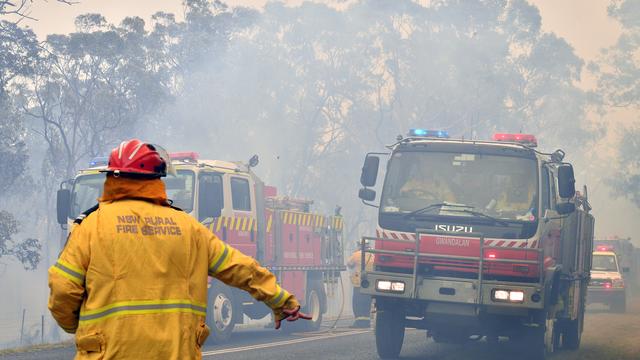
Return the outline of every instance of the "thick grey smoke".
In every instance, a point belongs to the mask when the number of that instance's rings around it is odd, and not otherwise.
[[[172,14],[157,13],[147,25],[139,18],[127,18],[120,24],[109,24],[99,13],[78,17],[76,34],[49,36],[44,52],[32,56],[37,63],[1,89],[27,130],[22,134],[29,148],[32,188],[14,188],[14,195],[1,202],[0,210],[10,209],[22,223],[20,238],[38,237],[44,245],[43,260],[36,272],[26,273],[15,261],[3,258],[4,266],[0,268],[0,289],[15,295],[2,298],[0,344],[16,345],[16,329],[26,308],[29,336],[37,341],[41,314],[46,314],[46,267],[57,254],[61,234],[55,223],[53,197],[58,185],[93,156],[105,154],[122,137],[135,136],[165,145],[170,151],[198,150],[203,158],[246,160],[256,153],[262,160],[256,172],[285,195],[314,199],[316,209],[331,213],[336,205],[343,206],[349,242],[374,231],[374,213],[360,203],[356,195],[361,164],[366,151],[378,151],[414,126],[447,130],[454,137],[486,139],[496,131],[535,133],[545,151],[562,147],[577,164],[581,182],[599,181],[600,173],[594,176],[593,156],[585,151],[602,132],[586,120],[587,110],[602,104],[577,86],[584,64],[565,40],[542,30],[539,10],[524,0],[500,1],[430,1],[428,7],[409,0],[361,0],[341,10],[309,1],[293,8],[274,1],[261,10],[232,9],[219,2],[187,0],[185,21],[177,21]],[[45,316],[45,332],[50,340],[58,339],[50,318]],[[594,200],[604,201],[609,193],[608,185],[601,185]]]

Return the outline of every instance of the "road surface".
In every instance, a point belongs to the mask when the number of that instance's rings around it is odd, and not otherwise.
[[[288,335],[284,333],[266,329],[243,330],[235,333],[231,343],[222,346],[216,345],[206,345],[203,350],[203,359],[243,360],[248,359],[333,359],[338,360],[377,359],[374,336],[370,329],[349,329],[347,321],[340,321],[335,329],[324,328],[316,333],[296,334]],[[554,360],[640,360],[640,300],[632,303],[627,314],[612,314],[600,308],[591,308],[586,317],[582,346],[578,352],[559,352],[550,358]],[[482,341],[461,345],[438,344],[426,339],[425,331],[407,330],[401,357],[408,360],[416,360],[435,359],[439,360],[470,359],[479,360],[486,359],[521,358],[521,351],[508,346],[508,342],[501,343],[496,347]],[[74,354],[73,348],[68,346],[27,352],[0,355],[1,360],[41,359],[45,360],[72,359]]]

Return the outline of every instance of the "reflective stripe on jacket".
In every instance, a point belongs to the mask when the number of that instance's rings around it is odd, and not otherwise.
[[[266,302],[279,317],[283,308],[292,308],[298,305],[294,297],[279,286],[274,275],[260,266],[253,258],[246,256],[222,241],[188,214],[168,207],[141,200],[126,199],[113,202],[101,202],[98,209],[72,228],[68,241],[58,260],[49,270],[49,284],[50,288],[49,309],[60,326],[67,332],[76,333],[77,359],[200,359],[200,348],[209,332],[204,324],[207,306],[207,284],[209,275],[229,285],[248,291],[255,299]]]

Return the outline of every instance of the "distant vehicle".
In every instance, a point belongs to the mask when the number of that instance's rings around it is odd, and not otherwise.
[[[367,271],[362,263],[361,290],[374,297],[376,308],[375,330],[377,351],[381,359],[394,358],[400,353],[406,327],[424,329],[437,342],[462,342],[484,336],[490,341],[497,341],[500,336],[508,337],[522,349],[523,356],[542,359],[559,347],[577,349],[580,345],[592,251],[594,222],[585,187],[581,195],[576,192],[572,165],[563,161],[565,153],[561,150],[546,154],[536,150],[537,141],[534,136],[525,134],[496,134],[491,141],[451,139],[445,131],[412,129],[406,138],[399,136],[397,142],[389,146],[390,153],[368,153],[362,169],[360,197],[365,203],[378,207],[378,225],[375,237],[364,237],[362,251],[375,254],[374,271]],[[369,203],[376,199],[375,185],[381,156],[389,156],[379,204]],[[366,240],[374,244],[372,250],[363,247]]]
[[[617,257],[619,267],[625,280],[626,288],[632,291],[640,290],[640,250],[634,246],[630,238],[623,238],[616,236],[610,236],[608,237],[594,240],[594,249],[601,249],[607,251],[613,251]]]
[[[622,313],[626,312],[626,288],[621,269],[619,265],[618,258],[612,248],[604,245],[599,245],[593,253],[593,258],[591,272],[591,279],[588,288],[588,295],[587,297],[588,303],[599,303],[608,305],[611,311]]]
[[[257,259],[262,265],[276,274],[283,287],[294,293],[301,302],[304,311],[312,315],[312,320],[301,324],[293,324],[296,330],[317,330],[327,309],[327,292],[325,286],[336,286],[341,271],[345,270],[342,248],[343,217],[339,216],[328,216],[311,212],[310,208],[313,201],[278,196],[276,187],[265,185],[250,169],[257,164],[257,157],[252,158],[249,165],[238,162],[215,160],[200,160],[195,152],[170,153],[177,175],[163,178],[169,199],[173,199],[173,204],[199,220],[221,239],[244,253]],[[217,342],[227,341],[236,324],[243,323],[244,314],[251,319],[260,319],[272,312],[266,305],[257,302],[245,292],[227,286],[218,281],[212,281],[209,286],[207,313],[207,322],[211,330],[211,338]],[[91,161],[91,167],[80,171],[74,179],[64,182],[58,192],[58,222],[66,227],[83,211],[93,206],[103,190],[105,175],[99,171],[107,165],[107,158],[97,158]]]

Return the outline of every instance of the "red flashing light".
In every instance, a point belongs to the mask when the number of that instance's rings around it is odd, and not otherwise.
[[[177,152],[173,153],[168,154],[172,160],[185,161],[192,162],[196,162],[199,157],[199,154],[195,152]]]
[[[606,282],[605,284],[604,282],[604,288],[609,289],[613,286],[612,285],[610,282]]]
[[[612,251],[614,250],[613,247],[605,245],[600,245],[596,247],[597,251]]]
[[[513,142],[523,144],[532,147],[537,147],[537,140],[535,136],[530,134],[523,134],[519,133],[515,134],[505,133],[495,133],[492,139],[495,141]]]
[[[494,253],[488,253],[488,258],[493,259],[497,258],[496,257],[496,254]]]

